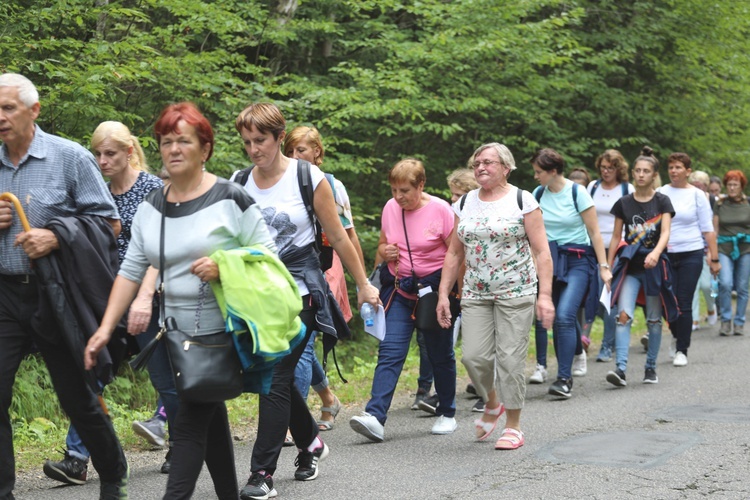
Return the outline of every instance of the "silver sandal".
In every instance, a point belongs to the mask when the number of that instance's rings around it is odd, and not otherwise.
[[[321,419],[316,422],[318,426],[320,431],[328,431],[332,430],[334,425],[335,419],[341,409],[341,404],[338,398],[334,395],[334,404],[330,407],[321,407]],[[327,412],[331,414],[334,420],[333,421],[323,420],[322,415],[323,412]]]

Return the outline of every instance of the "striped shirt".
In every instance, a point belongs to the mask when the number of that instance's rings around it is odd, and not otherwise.
[[[52,217],[83,215],[99,216],[111,219],[119,219],[114,201],[101,176],[97,163],[90,152],[75,142],[46,133],[36,126],[34,136],[27,153],[16,168],[10,161],[6,145],[0,147],[0,192],[11,192],[19,199],[32,228],[44,228]],[[0,274],[9,275],[26,274],[30,272],[30,261],[22,248],[13,246],[16,236],[23,231],[19,218],[14,214],[13,225],[8,229],[0,230]]]

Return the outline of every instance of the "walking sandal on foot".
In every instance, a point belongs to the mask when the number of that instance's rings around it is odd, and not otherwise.
[[[505,412],[505,406],[501,403],[497,408],[491,409],[485,405],[484,415],[494,417],[492,422],[487,422],[481,419],[476,419],[474,422],[476,430],[476,434],[477,440],[482,441],[486,439],[494,430],[501,415]]]
[[[522,432],[512,428],[505,428],[503,431],[503,435],[498,439],[495,445],[495,450],[513,450],[523,446],[525,440]]]

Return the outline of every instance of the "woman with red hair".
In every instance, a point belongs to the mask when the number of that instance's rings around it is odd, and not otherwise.
[[[170,184],[165,188],[152,191],[139,206],[132,222],[130,243],[109,297],[108,306],[99,328],[89,341],[85,351],[85,361],[88,369],[95,363],[97,353],[108,343],[115,326],[129,307],[149,266],[158,268],[162,251],[164,260],[164,304],[167,317],[174,317],[177,327],[195,332],[195,337],[225,331],[225,322],[209,282],[220,279],[218,265],[208,257],[216,251],[260,244],[275,252],[276,247],[257,203],[239,186],[205,171],[205,165],[213,153],[214,135],[211,125],[194,104],[184,102],[170,105],[163,110],[154,127],[163,163],[170,176]],[[205,461],[218,499],[237,500],[239,495],[231,434],[224,402],[201,403],[181,400],[177,412],[174,429],[169,429],[175,442],[165,499],[187,499],[192,497],[197,479]],[[164,223],[163,251],[158,236]]]
[[[719,310],[721,321],[720,336],[742,335],[745,321],[745,313],[748,302],[748,284],[750,280],[750,205],[747,197],[743,192],[747,185],[747,178],[740,170],[733,170],[726,173],[722,181],[728,193],[719,198],[714,209],[714,225],[718,238],[721,269],[719,273]],[[731,294],[733,287],[737,293],[736,311],[733,319]]]

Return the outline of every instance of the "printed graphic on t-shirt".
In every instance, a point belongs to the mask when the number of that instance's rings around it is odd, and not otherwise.
[[[276,230],[275,241],[279,255],[292,242],[297,231],[297,226],[291,222],[289,215],[285,212],[277,212],[275,207],[264,207],[261,212],[267,226]]]
[[[660,235],[661,220],[663,214],[658,214],[653,218],[646,220],[643,219],[642,214],[638,214],[633,216],[631,221],[628,225],[628,231],[626,235],[626,241],[630,244],[636,244],[642,241],[645,248],[654,248],[658,242]]]

